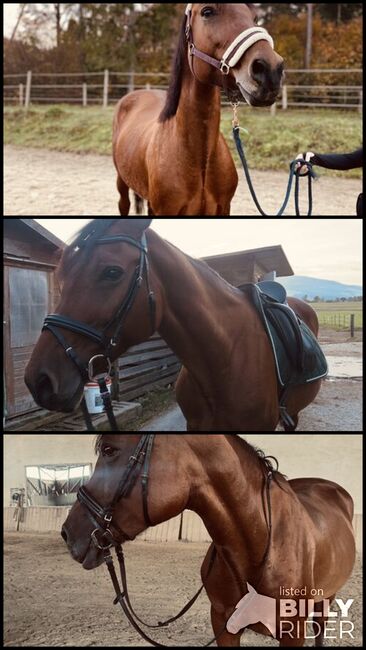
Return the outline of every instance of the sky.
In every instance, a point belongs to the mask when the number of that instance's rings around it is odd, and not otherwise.
[[[4,3],[3,7],[4,25],[4,36],[10,37],[16,23],[17,18],[19,10],[19,3],[12,4],[8,3]]]
[[[4,29],[4,37],[10,37],[14,28],[19,13],[19,9],[20,3],[4,3],[3,8],[3,13],[4,21],[3,19]],[[135,9],[138,10],[141,8],[141,3],[135,3]]]
[[[290,220],[276,219],[154,219],[152,227],[157,233],[191,256],[198,257],[241,251],[281,244],[296,275],[303,275],[321,279],[332,280],[347,284],[362,285],[362,221],[357,219],[296,219]],[[86,219],[70,219],[35,219],[43,226],[65,242],[90,220]]]

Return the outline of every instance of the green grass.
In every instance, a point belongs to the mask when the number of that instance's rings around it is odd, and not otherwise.
[[[287,171],[289,164],[299,152],[310,151],[322,153],[348,152],[360,147],[362,123],[361,117],[357,112],[336,110],[300,110],[278,111],[275,117],[270,117],[268,109],[253,109],[243,106],[239,111],[241,125],[249,133],[243,133],[242,138],[246,146],[249,165],[254,169]],[[68,152],[111,155],[111,138],[114,107],[103,110],[100,106],[87,108],[63,105],[55,106],[32,106],[27,113],[18,107],[6,107],[4,113],[5,143],[28,147],[35,147]],[[231,135],[232,110],[226,107],[222,113],[222,129],[233,154],[239,162]],[[361,169],[344,172],[321,172],[331,175],[340,175],[347,178],[361,178]]]
[[[349,152],[360,147],[362,139],[362,119],[360,114],[352,111],[320,110],[293,110],[283,111],[278,109],[275,117],[271,118],[268,110],[245,107],[239,109],[240,125],[249,133],[242,133],[242,140],[245,145],[249,166],[259,170],[288,170],[290,162],[300,153],[311,150],[315,153],[340,153]],[[231,135],[232,109],[224,109],[223,114],[223,129],[232,152],[239,163],[239,159]],[[358,169],[345,172],[335,172],[322,169],[322,175],[341,176],[348,178],[362,178],[362,170]]]
[[[355,329],[362,329],[363,325],[363,319],[362,302],[351,302],[337,303],[310,303],[317,313],[320,324],[328,326],[338,330],[348,329],[350,326],[351,314],[354,314],[355,318]]]

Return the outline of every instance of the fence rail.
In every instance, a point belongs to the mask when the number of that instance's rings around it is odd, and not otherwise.
[[[175,382],[181,367],[181,363],[163,339],[157,335],[148,341],[129,349],[127,353],[118,360],[117,385],[118,399],[121,401],[129,401],[141,396],[154,389],[161,387],[165,387]]]
[[[137,538],[143,541],[159,543],[179,541],[186,542],[211,542],[211,538],[203,522],[198,515],[190,511],[185,511],[182,514],[158,526],[149,529]],[[39,507],[25,507],[20,521],[14,518],[15,508],[8,507],[4,509],[4,531],[22,532],[60,532],[63,523],[66,519],[70,508],[64,507]],[[362,514],[356,514],[354,518],[354,528],[356,540],[357,550],[362,553],[363,529]]]
[[[62,103],[79,104],[84,107],[95,105],[106,107],[117,102],[121,97],[135,90],[144,89],[167,90],[170,74],[162,73],[117,73],[107,70],[98,73],[36,73],[30,70],[25,74],[4,74],[5,83],[3,95],[5,103],[16,104],[27,109],[33,103],[57,104]],[[317,70],[287,70],[287,79],[293,79],[293,83],[288,83],[284,86],[282,94],[277,103],[277,107],[287,110],[291,107],[314,107],[355,109],[362,112],[363,101],[362,82],[362,69],[337,69]],[[335,76],[341,75],[339,84],[333,84],[328,78],[328,83],[319,84],[317,77],[322,75]],[[350,84],[342,83],[343,76],[352,79]],[[313,85],[308,82],[316,75]],[[14,80],[20,80],[17,84]],[[69,82],[75,79],[75,83]],[[49,79],[49,83],[44,82]]]
[[[317,312],[318,318],[320,325],[329,327],[333,329],[344,330],[350,330],[351,332],[362,329],[362,318],[363,314],[361,310],[353,313],[339,312],[323,312],[321,311]]]

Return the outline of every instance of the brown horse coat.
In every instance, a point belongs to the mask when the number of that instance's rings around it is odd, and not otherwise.
[[[202,578],[211,603],[212,622],[215,634],[220,635],[219,646],[239,647],[242,630],[237,634],[222,633],[237,604],[248,591],[248,583],[260,594],[281,601],[281,588],[306,589],[308,599],[313,589],[320,595],[314,597],[318,608],[326,598],[332,601],[352,573],[355,557],[355,544],[352,526],[353,503],[349,494],[337,484],[317,478],[305,478],[288,481],[282,474],[275,472],[267,500],[265,487],[270,466],[255,449],[234,435],[156,435],[150,470],[148,501],[149,518],[154,525],[166,521],[187,509],[195,511],[203,520],[212,538],[218,555],[207,579],[212,551],[211,547],[202,568]],[[100,454],[95,473],[88,485],[88,490],[97,501],[106,506],[114,496],[124,468],[139,439],[137,435],[102,435],[97,443]],[[91,570],[103,562],[102,556],[90,541],[90,521],[84,507],[77,503],[73,508],[63,528],[63,535],[75,560]],[[115,520],[123,531],[132,538],[146,529],[141,486],[137,480],[131,495],[116,507]],[[304,618],[299,614],[293,621],[302,625],[294,638],[278,635],[281,646],[295,647],[304,645]],[[268,635],[270,631],[261,623],[250,626],[257,632]],[[327,616],[317,619],[323,632]],[[280,630],[280,609],[277,611],[277,630]],[[322,635],[316,641],[321,646]],[[273,530],[269,531],[270,516]]]
[[[220,132],[221,92],[223,86],[233,100],[244,97],[251,106],[268,106],[273,104],[280,89],[283,75],[283,61],[267,41],[259,41],[251,47],[227,76],[203,61],[189,55],[186,31],[186,18],[183,18],[170,87],[168,93],[153,90],[137,91],[123,98],[117,106],[113,129],[113,156],[118,175],[117,185],[120,195],[119,209],[122,216],[128,216],[130,207],[129,188],[149,203],[149,214],[157,216],[224,216],[230,214],[230,205],[238,184],[238,175],[228,147]],[[253,7],[245,4],[223,3],[212,5],[212,16],[207,16],[207,9],[196,3],[192,11],[192,33],[195,45],[205,53],[220,60],[228,46],[242,31],[254,26],[256,18]]]

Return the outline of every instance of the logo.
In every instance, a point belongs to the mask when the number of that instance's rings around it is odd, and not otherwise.
[[[237,605],[234,613],[227,623],[227,631],[235,635],[249,626],[262,623],[275,639],[316,639],[323,635],[327,639],[343,639],[347,637],[353,639],[354,624],[349,617],[353,599],[345,601],[339,598],[335,599],[335,609],[331,612],[329,599],[323,598],[323,590],[312,590],[311,598],[307,599],[307,589],[297,589],[281,587],[278,599],[259,594],[251,585],[247,583],[248,592]],[[296,600],[292,598],[282,598],[289,595],[296,596]],[[315,619],[322,619],[322,624]]]

